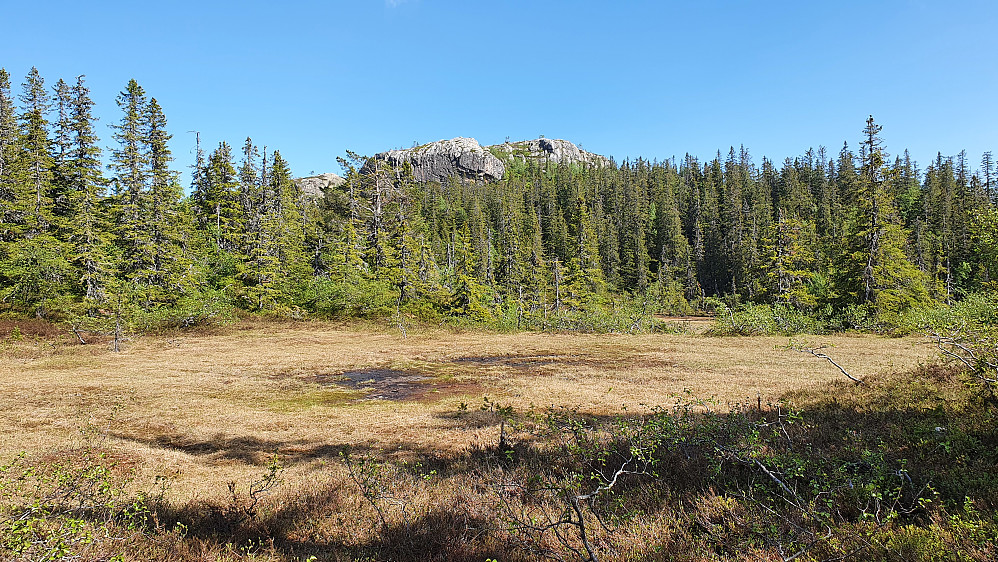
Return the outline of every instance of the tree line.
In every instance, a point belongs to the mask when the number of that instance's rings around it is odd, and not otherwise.
[[[132,79],[115,99],[121,113],[106,154],[95,132],[94,106],[83,76],[48,89],[36,68],[29,71],[16,104],[7,72],[0,68],[0,306],[8,312],[83,323],[144,317],[187,325],[232,308],[285,316],[389,316],[435,320],[451,317],[518,327],[596,327],[596,319],[630,318],[653,313],[686,314],[719,305],[755,304],[816,319],[831,327],[890,327],[912,310],[993,289],[998,275],[998,174],[990,151],[976,164],[965,154],[938,156],[922,170],[906,152],[891,158],[884,147],[880,127],[870,116],[855,151],[846,144],[834,155],[822,148],[777,163],[764,157],[758,166],[744,146],[703,162],[692,156],[661,161],[639,159],[601,166],[522,160],[508,162],[506,177],[496,182],[416,183],[409,171],[378,162],[361,172],[369,158],[349,152],[339,161],[347,180],[316,198],[301,191],[280,151],[257,147],[249,137],[237,150],[223,141],[208,154],[198,144],[188,196],[180,184],[162,107]]]

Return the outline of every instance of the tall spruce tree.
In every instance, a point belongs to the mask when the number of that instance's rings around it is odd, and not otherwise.
[[[929,298],[921,273],[911,262],[905,252],[907,237],[901,224],[893,201],[894,175],[885,164],[886,158],[879,134],[882,128],[871,117],[867,121],[861,151],[862,166],[851,195],[852,213],[846,231],[847,239],[840,274],[840,282],[845,293],[853,296],[856,302],[869,306],[880,322],[898,322],[899,315],[909,308],[927,302]]]
[[[68,191],[73,201],[69,207],[73,209],[70,226],[70,240],[72,251],[72,260],[78,271],[82,296],[90,307],[95,307],[105,299],[109,279],[113,274],[113,250],[110,220],[105,202],[105,182],[101,172],[99,140],[94,130],[95,117],[91,114],[94,104],[81,74],[71,90],[69,117],[69,131],[70,149],[66,164],[66,176]]]
[[[72,150],[72,94],[70,86],[61,78],[54,87],[56,120],[52,146],[53,163],[52,174],[52,185],[49,196],[53,203],[52,214],[54,232],[63,242],[68,238],[69,222],[77,210],[73,207],[76,199],[69,175],[69,161]]]
[[[18,207],[18,197],[19,191],[15,177],[14,168],[19,150],[19,137],[16,111],[11,93],[10,78],[6,69],[0,67],[0,258],[4,257],[4,244],[13,240],[16,227],[16,223],[20,222]]]
[[[192,195],[200,224],[208,232],[218,248],[225,251],[237,253],[243,247],[242,242],[244,225],[243,221],[244,217],[239,200],[239,184],[238,175],[233,163],[231,147],[224,141],[210,155],[205,169],[203,182]]]
[[[114,218],[121,254],[120,271],[128,279],[144,276],[139,272],[148,271],[152,266],[152,242],[147,235],[143,209],[146,203],[148,172],[148,156],[145,149],[144,134],[147,105],[145,90],[132,78],[117,97],[116,102],[123,114],[119,123],[111,126],[114,139],[119,145],[111,150],[110,168],[114,173],[113,179],[115,202]]]
[[[10,230],[13,240],[8,246],[0,266],[1,288],[0,299],[43,318],[62,307],[64,297],[72,293],[72,268],[67,259],[67,249],[64,243],[52,235],[52,203],[51,199],[53,158],[47,114],[50,108],[50,101],[44,87],[44,81],[34,66],[26,78],[21,96],[22,108],[20,119],[19,149],[13,169],[14,202],[13,209],[15,220]]]
[[[144,156],[148,167],[148,189],[141,206],[142,214],[141,229],[143,238],[148,241],[149,257],[146,268],[138,272],[145,290],[145,302],[147,307],[157,302],[171,303],[178,297],[184,284],[182,277],[187,265],[180,246],[183,237],[180,204],[182,193],[179,185],[177,172],[171,169],[173,158],[168,144],[172,136],[167,131],[166,117],[154,96],[149,101],[144,112],[141,131]]]
[[[22,188],[21,200],[26,218],[25,229],[25,236],[30,238],[47,231],[51,222],[51,197],[53,158],[51,152],[51,141],[49,137],[49,122],[47,115],[50,108],[50,100],[44,86],[44,81],[36,68],[32,67],[23,85],[23,92],[20,98],[22,103],[19,169],[20,175],[15,181],[21,184]]]

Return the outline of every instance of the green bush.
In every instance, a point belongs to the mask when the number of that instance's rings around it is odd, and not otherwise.
[[[131,482],[131,472],[124,469],[104,451],[87,445],[82,449],[64,452],[59,460],[52,462],[28,463],[23,453],[11,462],[0,467],[0,558],[41,561],[54,561],[80,558],[108,559],[94,556],[94,551],[106,551],[107,547],[126,542],[133,535],[146,529],[151,515],[146,494],[128,495],[125,490]],[[123,560],[123,552],[119,552],[112,560]]]
[[[716,299],[710,299],[714,308],[715,322],[708,333],[712,335],[736,335],[740,336],[784,334],[791,335],[807,331],[814,331],[818,329],[817,322],[807,317],[804,313],[786,305],[777,305],[773,308],[769,305],[748,303],[732,308]]]
[[[998,293],[972,293],[962,300],[951,305],[943,305],[912,311],[905,320],[905,325],[912,331],[923,331],[927,330],[944,331],[958,330],[963,331],[971,331],[984,335],[995,335],[998,331]]]
[[[316,277],[304,284],[292,300],[296,305],[309,312],[325,318],[338,318],[351,317],[372,318],[388,316],[396,313],[398,301],[398,291],[388,283],[359,276],[348,280],[336,280],[324,277]]]
[[[138,310],[134,312],[134,318],[131,322],[135,330],[142,332],[153,332],[218,327],[234,322],[234,307],[225,293],[217,290],[209,290],[203,292],[182,297],[172,306],[162,305],[148,311]]]

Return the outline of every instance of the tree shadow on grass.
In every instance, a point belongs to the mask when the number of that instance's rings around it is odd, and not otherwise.
[[[222,437],[208,440],[199,440],[180,434],[162,434],[150,437],[141,437],[111,432],[111,436],[130,442],[139,443],[154,448],[176,451],[194,456],[225,460],[233,460],[254,466],[267,466],[272,460],[275,454],[287,465],[319,459],[335,459],[348,452],[373,453],[381,450],[368,444],[317,444],[313,442],[272,440],[248,436]]]

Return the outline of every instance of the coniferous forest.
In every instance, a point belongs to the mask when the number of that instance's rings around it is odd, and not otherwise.
[[[504,179],[488,183],[463,181],[417,184],[406,171],[381,163],[361,171],[370,159],[350,152],[339,160],[348,180],[317,198],[300,191],[282,154],[247,140],[197,149],[190,186],[180,185],[178,170],[185,165],[171,154],[168,122],[158,101],[132,79],[114,100],[121,112],[110,139],[97,138],[92,99],[83,76],[51,86],[32,68],[15,98],[8,73],[0,69],[0,312],[71,322],[77,330],[179,327],[215,322],[240,311],[287,317],[393,317],[426,321],[462,321],[502,328],[612,330],[639,327],[654,314],[750,311],[781,331],[858,329],[895,330],[919,310],[955,302],[975,293],[994,290],[998,275],[998,171],[991,154],[943,156],[917,164],[906,152],[888,153],[881,127],[873,118],[857,120],[857,136],[837,149],[813,148],[779,162],[754,156],[743,146],[709,159],[630,160],[605,166],[549,165],[533,161],[509,161]]]

